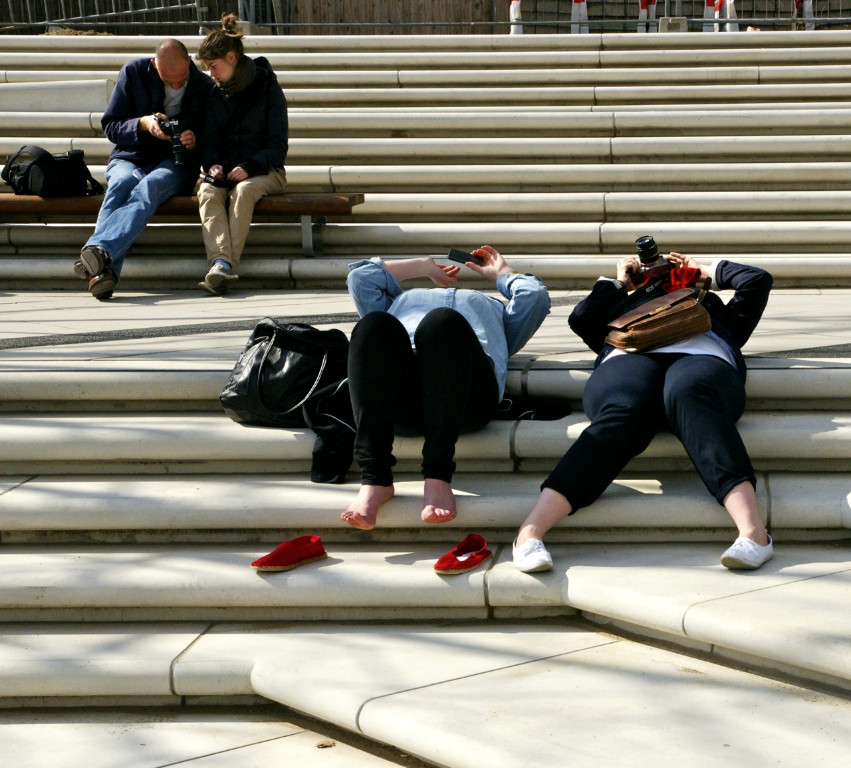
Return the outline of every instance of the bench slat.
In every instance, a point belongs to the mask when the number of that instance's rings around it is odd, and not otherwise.
[[[340,215],[351,214],[353,206],[364,202],[364,193],[299,193],[297,194],[273,195],[262,198],[255,207],[255,212],[264,215],[284,214],[295,215]],[[103,196],[49,198],[27,195],[1,194],[0,199],[0,214],[17,215],[47,214],[68,215],[98,214]],[[176,196],[165,203],[158,210],[156,215],[198,215],[198,196]]]

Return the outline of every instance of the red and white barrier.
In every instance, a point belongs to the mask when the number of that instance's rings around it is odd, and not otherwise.
[[[656,16],[656,0],[639,0],[639,11],[637,33],[657,32],[657,24],[648,22],[655,22]]]
[[[571,34],[589,34],[589,29],[587,8],[585,0],[573,0],[571,15]]]
[[[716,18],[736,19],[735,0],[719,0],[716,4]],[[739,27],[738,22],[727,21],[725,25],[725,31],[730,32],[739,32]]]
[[[521,7],[521,0],[510,0],[510,19],[511,25],[509,34],[514,35],[523,34],[522,22]]]
[[[716,4],[717,0],[705,0],[704,17],[705,20],[710,19],[714,20],[716,17]],[[705,32],[709,32],[718,31],[718,24],[708,24],[704,23],[702,31]]]

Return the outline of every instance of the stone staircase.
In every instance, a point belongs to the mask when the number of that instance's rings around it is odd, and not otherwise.
[[[680,760],[707,766],[745,759],[757,764],[845,766],[850,741],[851,620],[845,606],[851,594],[851,464],[848,183],[850,33],[805,33],[456,37],[248,38],[253,50],[270,57],[288,97],[292,140],[287,170],[292,190],[365,191],[353,217],[328,223],[323,257],[303,258],[296,224],[264,223],[253,226],[238,294],[217,301],[190,291],[205,264],[196,222],[152,224],[131,252],[116,299],[105,305],[91,300],[69,269],[93,222],[0,221],[0,426],[0,704],[13,718],[33,707],[67,707],[73,714],[120,706],[215,705],[245,721],[250,704],[269,700],[441,766],[657,765]],[[254,321],[268,314],[351,330],[355,317],[342,283],[352,257],[433,254],[485,242],[498,246],[516,268],[536,272],[552,287],[553,311],[535,338],[512,360],[508,389],[569,398],[574,413],[556,422],[498,421],[458,442],[458,519],[437,528],[420,523],[419,441],[399,439],[400,481],[374,532],[354,531],[338,519],[357,487],[309,484],[310,432],[239,427],[221,413],[216,398]],[[571,306],[647,231],[666,248],[708,259],[721,255],[764,266],[777,278],[766,316],[749,343],[749,408],[740,426],[758,472],[760,504],[777,544],[776,558],[757,573],[733,575],[717,563],[734,530],[722,509],[708,497],[676,440],[661,435],[599,502],[552,531],[553,572],[521,575],[510,563],[510,542],[543,477],[585,425],[580,398],[593,358],[566,326]],[[154,49],[152,38],[0,38],[0,155],[32,142],[53,150],[81,147],[97,176],[109,152],[98,119],[120,64]],[[260,576],[248,564],[281,541],[308,532],[321,534],[330,558],[286,573]],[[471,530],[485,535],[495,555],[488,565],[465,576],[438,577],[432,563]],[[19,764],[42,765],[51,739],[21,740]],[[139,748],[125,762],[142,765]]]

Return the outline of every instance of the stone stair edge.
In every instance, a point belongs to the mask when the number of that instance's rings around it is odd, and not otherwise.
[[[761,571],[737,575],[716,564],[721,545],[691,544],[553,545],[556,568],[548,574],[524,575],[515,570],[504,548],[490,569],[460,577],[448,585],[431,570],[431,562],[442,551],[441,546],[332,548],[324,576],[320,563],[267,578],[235,570],[248,567],[236,561],[251,556],[249,551],[219,548],[178,571],[180,552],[150,553],[147,561],[121,569],[127,558],[116,558],[114,566],[102,548],[94,559],[78,548],[68,548],[76,557],[71,563],[55,552],[45,555],[12,551],[1,566],[8,608],[38,602],[47,617],[52,604],[119,607],[131,588],[141,597],[134,605],[198,607],[197,615],[178,627],[191,636],[198,631],[198,622],[228,620],[227,616],[208,618],[202,607],[207,604],[224,608],[238,604],[261,607],[271,603],[267,590],[278,596],[273,605],[325,604],[329,609],[346,599],[351,606],[376,607],[400,602],[415,607],[492,605],[497,620],[514,606],[577,611],[599,622],[603,620],[720,655],[743,653],[769,667],[793,668],[821,683],[851,687],[846,614],[836,614],[851,588],[848,544],[785,545]],[[34,654],[36,670],[24,670],[43,686],[41,663],[80,651],[61,642],[64,637],[97,634],[98,626],[63,627],[61,622],[32,627],[4,624],[2,635],[27,636],[48,653]],[[218,654],[206,658],[203,638],[198,646],[178,636],[168,642],[192,649],[180,659],[191,662],[200,649],[199,665],[186,678],[198,673],[208,686]],[[11,560],[41,564],[31,589],[17,585],[21,579]],[[145,644],[132,622],[109,628]],[[12,668],[27,652],[6,652],[3,667]],[[213,648],[222,642],[215,626],[203,629]],[[101,577],[86,587],[85,568],[96,568]],[[239,633],[238,627],[224,625],[221,633]],[[310,631],[289,623],[287,632]],[[240,675],[247,670],[242,659],[236,666]],[[624,569],[630,569],[634,579],[624,580]],[[216,563],[217,576],[204,570]],[[193,602],[180,598],[191,589]],[[355,622],[369,615],[352,613]],[[277,632],[253,626],[261,634]],[[38,601],[26,593],[40,591]],[[14,688],[6,695],[25,695]],[[48,695],[44,688],[29,695]],[[52,574],[51,585],[40,585]],[[163,574],[170,564],[174,575]],[[247,693],[232,689],[218,693]],[[326,571],[339,570],[336,579]],[[396,566],[409,565],[402,574]],[[193,694],[213,692],[195,689]]]
[[[443,526],[422,523],[422,479],[411,470],[396,474],[396,496],[382,509],[378,526],[370,535],[352,529],[339,518],[358,492],[357,474],[354,467],[344,485],[310,483],[308,472],[269,475],[228,472],[169,476],[141,476],[126,473],[70,475],[58,473],[54,464],[52,474],[0,476],[0,540],[5,544],[24,543],[28,534],[49,541],[49,533],[95,532],[109,542],[108,532],[172,541],[215,534],[216,541],[271,541],[319,531],[338,541],[402,540],[406,537],[417,542],[452,540],[466,530],[486,530],[506,542],[532,506],[548,470],[518,474],[460,470],[453,481],[459,517]],[[693,468],[685,465],[680,471],[624,472],[598,502],[557,526],[552,534],[554,540],[611,535],[618,541],[643,540],[665,534],[680,540],[725,540],[731,524],[725,512],[706,492]],[[758,471],[757,496],[764,522],[770,529],[788,537],[851,538],[851,505],[847,501],[848,471],[826,472],[822,469],[811,471]]]
[[[310,431],[247,427],[233,422],[220,414],[186,414],[178,418],[174,413],[152,413],[47,415],[5,414],[0,419],[4,432],[0,458],[10,466],[49,461],[63,461],[70,465],[101,461],[106,465],[135,462],[160,464],[183,463],[309,461],[314,439]],[[851,418],[845,409],[833,411],[747,412],[739,422],[739,429],[756,466],[799,460],[841,461],[846,459],[851,441]],[[459,438],[457,458],[477,463],[497,461],[517,462],[558,459],[588,424],[584,414],[576,413],[553,421],[493,421],[482,430]],[[640,458],[680,461],[685,455],[680,442],[670,434],[659,434]],[[421,440],[416,438],[397,438],[393,452],[401,460],[417,461],[420,457]],[[90,449],[82,454],[77,447],[82,439]]]

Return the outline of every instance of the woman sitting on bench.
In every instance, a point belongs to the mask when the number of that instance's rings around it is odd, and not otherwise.
[[[244,54],[241,33],[236,15],[229,14],[222,17],[222,28],[208,35],[199,47],[198,57],[205,65],[217,86],[207,103],[205,128],[206,132],[202,155],[202,181],[198,193],[204,243],[210,271],[198,286],[214,295],[221,295],[237,282],[240,259],[248,234],[256,202],[264,196],[283,193],[287,183],[284,166],[288,145],[288,125],[286,101],[268,60],[263,57],[252,59]]]

